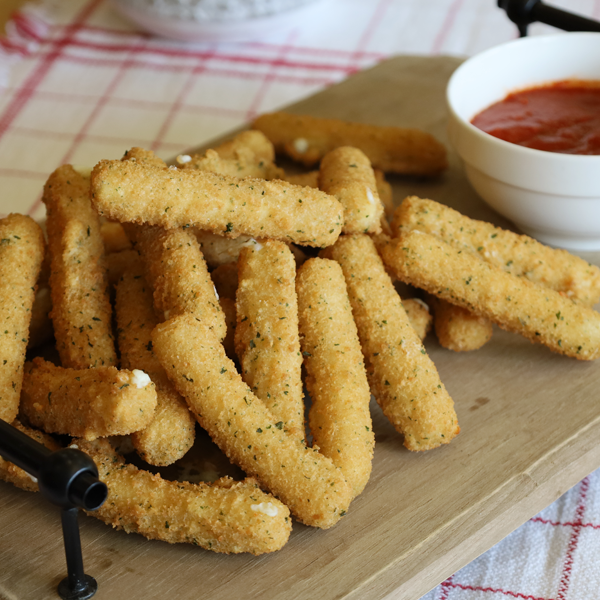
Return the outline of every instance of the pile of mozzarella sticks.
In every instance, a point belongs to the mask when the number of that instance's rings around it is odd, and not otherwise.
[[[107,502],[93,515],[119,529],[170,542],[188,542],[216,552],[261,554],[282,548],[291,532],[291,516],[307,525],[327,529],[339,521],[368,483],[375,442],[369,407],[371,393],[412,452],[429,450],[450,442],[459,432],[454,405],[422,343],[433,318],[441,345],[458,351],[478,348],[490,338],[492,321],[566,355],[589,361],[600,355],[600,316],[590,308],[600,297],[600,270],[565,252],[469,218],[432,201],[408,197],[394,213],[390,187],[382,172],[436,175],[447,166],[444,148],[427,133],[275,113],[258,118],[253,129],[201,155],[180,155],[171,167],[149,151],[133,147],[119,160],[102,160],[90,170],[64,165],[52,173],[45,186],[47,244],[39,226],[28,217],[14,214],[0,220],[0,417],[55,450],[55,434],[71,436],[71,445],[91,454],[110,492]],[[194,444],[196,421],[247,478],[239,483],[224,477],[213,483],[172,482],[126,462],[115,450],[116,436],[129,436],[136,452],[148,465],[166,466],[182,458]],[[0,459],[0,477],[24,489],[36,490],[36,483],[17,467]],[[291,176],[275,164],[275,149],[317,170]],[[36,357],[25,363],[27,346],[32,354],[53,335],[61,365]],[[391,276],[428,292],[425,299],[400,299]],[[304,418],[304,385],[310,394],[309,428],[312,443],[308,443]]]

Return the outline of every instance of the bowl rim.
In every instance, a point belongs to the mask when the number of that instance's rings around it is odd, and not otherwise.
[[[474,65],[506,51],[507,48],[512,48],[519,46],[555,44],[557,40],[565,41],[576,39],[594,39],[600,46],[600,32],[570,32],[518,38],[490,48],[467,59],[452,73],[446,88],[446,103],[451,116],[472,135],[476,136],[481,142],[496,144],[500,150],[516,153],[525,157],[534,157],[538,160],[555,161],[560,160],[563,165],[567,162],[572,162],[583,166],[587,161],[591,165],[600,161],[600,155],[585,155],[554,152],[526,147],[496,137],[476,127],[456,110],[453,100],[458,84],[457,82],[466,69],[470,68]],[[516,87],[515,90],[522,89],[529,89],[526,87]],[[483,110],[492,104],[488,104]],[[549,84],[553,80],[548,80]],[[500,98],[497,102],[504,98]]]

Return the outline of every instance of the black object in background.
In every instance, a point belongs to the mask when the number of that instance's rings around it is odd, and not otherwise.
[[[64,448],[53,452],[4,421],[0,419],[0,455],[24,470],[37,480],[41,494],[48,500],[62,508],[61,517],[68,575],[58,586],[58,594],[65,600],[85,600],[92,597],[99,588],[95,579],[84,573],[78,522],[78,507],[90,511],[98,509],[106,499],[108,491],[106,485],[98,479],[98,473],[95,463],[88,455],[74,448]]]
[[[541,22],[566,31],[579,31],[600,32],[600,22],[577,15],[551,6],[539,0],[498,0],[498,6],[507,12],[508,18],[517,25],[521,37],[526,36],[529,24],[536,22]]]

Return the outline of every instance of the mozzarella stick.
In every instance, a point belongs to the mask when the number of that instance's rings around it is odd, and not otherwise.
[[[118,370],[114,367],[100,367],[80,370],[58,367],[38,357],[33,359],[33,364],[28,363],[22,389],[21,411],[32,425],[49,433],[56,433],[91,439],[112,435],[125,435],[146,427],[153,418],[157,400],[155,387],[148,375],[139,370]]]
[[[517,332],[534,342],[542,343],[555,352],[583,360],[591,360],[600,357],[600,314],[586,306],[578,305],[556,291],[541,287],[522,277],[517,277],[483,260],[476,254],[465,248],[459,249],[444,242],[435,236],[417,231],[407,231],[397,238],[390,240],[381,235],[377,240],[378,248],[387,266],[395,276],[430,293],[485,317],[507,330]]]
[[[418,298],[401,299],[401,302],[411,325],[417,334],[420,340],[423,341],[432,327],[433,318],[429,311],[429,308],[427,304]]]
[[[188,312],[207,323],[222,341],[226,335],[226,327],[225,318],[201,251],[193,233],[185,229],[165,230],[159,227],[132,227],[128,231],[133,231],[137,249],[144,260],[146,279],[154,291],[154,308],[160,320]]]
[[[284,171],[271,161],[258,158],[250,151],[239,151],[235,158],[222,158],[215,150],[209,149],[204,154],[182,155],[176,157],[181,169],[205,171],[238,178],[240,179],[248,177],[269,180],[283,178]]]
[[[352,488],[354,497],[361,493],[369,480],[375,440],[369,408],[371,396],[356,326],[352,314],[342,270],[336,262],[327,259],[313,258],[304,263],[298,272],[297,287],[300,331],[307,375],[306,383],[312,402],[309,414],[309,423],[315,446],[343,472]]]
[[[106,221],[108,222],[101,223],[100,230],[102,236],[104,248],[107,255],[113,253],[132,249],[132,245],[125,232],[122,225],[119,223]]]
[[[36,283],[40,271],[44,253],[44,242],[42,230],[30,217],[17,214],[12,214],[0,220],[0,359],[0,418],[10,423],[16,418],[19,410],[19,402],[23,378],[23,369],[28,341]]]
[[[277,152],[284,152],[293,159],[309,166],[318,162],[330,151],[341,146],[352,146],[360,149],[366,154],[374,168],[378,168],[386,172],[393,172],[407,174],[432,175],[437,174],[447,167],[446,149],[430,134],[421,130],[412,128],[389,127],[347,122],[335,119],[326,119],[303,115],[294,115],[281,112],[260,115],[253,123],[253,128],[263,132],[274,145]]]
[[[246,552],[257,555],[278,550],[287,542],[291,529],[291,521],[288,508],[272,496],[261,491],[256,480],[249,478],[239,483],[225,477],[212,484],[169,481],[127,463],[112,448],[106,440],[87,441],[75,440],[75,446],[88,454],[95,462],[101,479],[108,486],[108,499],[99,509],[87,514],[128,533],[138,533],[149,539],[161,540],[170,543],[188,543],[216,552],[229,554]]]
[[[525,278],[539,285],[556,291],[570,298],[591,306],[600,301],[600,268],[561,249],[553,249],[529,237],[496,227],[490,223],[471,219],[448,207],[433,201],[416,197],[407,197],[396,210],[392,224],[393,235],[398,235],[403,231],[415,229],[437,236],[446,242],[458,248],[467,248],[476,253],[483,260],[513,275]]]
[[[490,340],[493,333],[492,323],[484,317],[477,315],[462,307],[453,304],[428,294],[427,301],[432,307],[434,314],[433,320],[436,335],[441,346],[457,352],[477,350]]]
[[[152,292],[142,275],[142,265],[128,270],[117,285],[115,310],[118,330],[118,340],[121,357],[121,367],[129,370],[138,369],[147,373],[156,386],[157,404],[154,418],[147,427],[131,434],[132,443],[139,456],[151,465],[165,466],[173,463],[186,454],[193,444],[195,437],[195,421],[185,402],[173,388],[152,349],[151,333],[157,322],[153,307],[153,299]]]
[[[343,224],[343,209],[336,199],[320,191],[292,185],[285,182],[250,179],[241,180],[203,171],[151,167],[132,161],[101,161],[92,170],[92,200],[100,213],[112,220],[157,225],[167,228],[183,227],[192,225],[234,238],[243,234],[255,237],[272,238],[317,247],[327,246],[337,239]]]
[[[369,160],[362,151],[356,148],[344,146],[328,152],[323,158],[320,166],[319,179],[319,189],[337,198],[343,206],[344,212],[343,233],[381,233],[380,223],[384,213],[384,209],[378,194],[375,176]]]
[[[334,525],[346,512],[352,497],[352,490],[339,469],[327,458],[303,445],[298,439],[287,434],[283,429],[283,422],[274,416],[252,392],[236,371],[234,363],[227,358],[221,345],[210,329],[190,315],[183,315],[160,325],[153,332],[154,349],[165,370],[196,416],[200,424],[232,462],[259,480],[261,485],[283,501],[298,520],[305,524],[325,529]]]
[[[89,178],[82,175],[69,164],[55,170],[46,183],[42,199],[46,206],[47,218],[48,247],[51,260],[50,282],[52,302],[51,316],[62,366],[73,368],[86,368],[92,366],[107,366],[117,364],[111,325],[111,308],[109,300],[105,259],[99,220],[89,200]]]
[[[242,379],[278,420],[283,422],[283,429],[300,440],[305,439],[303,389],[301,375],[302,359],[298,329],[298,305],[295,287],[296,267],[293,255],[284,242],[268,240],[252,248],[243,248],[238,263],[238,285],[236,301],[237,321],[235,336],[236,352],[240,362]]]
[[[227,159],[233,159],[239,156],[240,152],[250,152],[259,160],[263,160],[273,162],[275,159],[275,150],[273,145],[265,135],[259,131],[253,130],[247,130],[238,134],[232,139],[222,143],[214,149],[220,157]]]
[[[22,469],[14,464],[6,460],[0,456],[0,480],[11,483],[17,487],[26,491],[39,491],[37,480]],[[56,441],[50,436],[44,433],[22,425],[18,420],[12,421],[12,426],[52,451],[57,451],[60,447]]]
[[[244,247],[252,247],[261,241],[248,236],[243,235],[233,239],[229,238],[196,228],[192,228],[191,231],[195,234],[206,262],[210,268],[214,268],[223,265],[237,262],[239,254]]]
[[[450,442],[460,432],[453,402],[440,379],[436,368],[411,325],[399,297],[370,237],[364,235],[342,236],[335,246],[326,250],[323,254],[339,262],[345,276],[349,296],[361,343],[371,390],[386,416],[398,431],[404,435],[404,445],[411,451],[428,450]]]

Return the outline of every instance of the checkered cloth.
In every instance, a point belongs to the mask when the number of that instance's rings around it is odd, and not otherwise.
[[[14,16],[0,45],[0,213],[20,212],[43,219],[43,207],[40,203],[41,188],[49,173],[65,162],[91,166],[101,158],[121,156],[124,150],[134,145],[150,148],[165,158],[231,130],[256,115],[295,101],[394,54],[440,54],[471,55],[516,36],[516,30],[493,0],[328,0],[322,3],[320,17],[305,27],[284,27],[253,42],[185,45],[147,36],[120,18],[105,0],[47,0],[40,8],[26,7]],[[595,472],[507,538],[425,596],[423,600],[493,600],[504,598],[535,600],[587,600],[600,597],[600,474]],[[553,0],[553,4],[600,20],[600,0]],[[534,25],[531,34],[547,33],[550,28]]]

